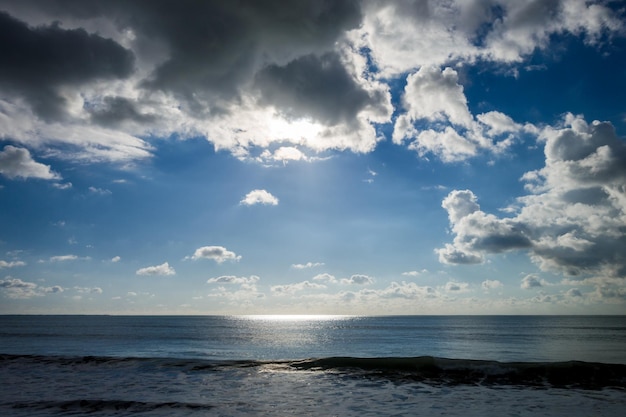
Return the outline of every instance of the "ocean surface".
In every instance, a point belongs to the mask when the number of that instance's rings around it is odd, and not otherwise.
[[[377,317],[343,316],[0,316],[0,416],[57,416],[80,415],[103,416],[424,416],[623,416],[626,410],[626,316],[399,316]]]

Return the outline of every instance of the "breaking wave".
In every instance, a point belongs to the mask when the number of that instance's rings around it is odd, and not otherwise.
[[[0,354],[0,366],[44,365],[81,370],[109,368],[150,369],[164,371],[171,369],[188,373],[221,371],[246,368],[253,368],[265,372],[323,372],[358,378],[384,378],[398,383],[415,381],[431,385],[480,385],[484,386],[505,385],[543,387],[560,387],[586,389],[597,389],[610,388],[626,390],[626,365],[576,361],[558,362],[506,362],[440,358],[428,356],[414,357],[388,357],[374,358],[340,357],[315,358],[300,360],[261,361],[248,360],[230,361],[191,359],[76,356],[77,357]],[[125,408],[194,407],[193,404],[120,403],[104,404],[82,399],[79,403],[71,402],[54,405],[61,408],[120,407]],[[46,407],[52,404],[40,403],[37,407]]]

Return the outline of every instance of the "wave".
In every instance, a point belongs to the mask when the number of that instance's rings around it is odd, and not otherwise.
[[[457,385],[461,384],[482,385],[519,385],[541,387],[561,387],[591,389],[611,388],[626,389],[626,365],[584,362],[578,361],[556,362],[505,362],[478,360],[452,359],[425,356],[417,357],[364,358],[344,357],[335,357],[306,360],[290,364],[297,369],[346,371],[344,370],[355,370],[364,375],[383,377],[395,380],[403,380],[418,381],[432,384]]]
[[[215,407],[210,405],[189,403],[173,402],[151,402],[112,400],[81,399],[79,400],[57,401],[19,402],[11,404],[13,409],[23,409],[52,411],[90,413],[94,413],[104,411],[121,411],[135,413],[149,412],[159,410],[177,410],[186,411],[209,410]]]
[[[119,367],[132,369],[139,367],[145,370],[152,368],[156,372],[171,369],[176,369],[182,372],[207,372],[241,368],[257,368],[264,371],[323,372],[332,373],[347,377],[383,378],[397,382],[420,382],[433,385],[479,385],[488,386],[505,385],[543,387],[561,387],[587,389],[597,389],[610,388],[626,390],[626,364],[614,364],[577,361],[557,362],[502,362],[496,361],[440,358],[431,356],[362,358],[358,357],[334,357],[271,361],[255,360],[234,360],[230,361],[218,360],[167,358],[108,357],[92,356],[53,356],[0,354],[0,366],[9,365],[30,365],[39,366],[46,365],[66,367],[80,366],[95,367]],[[133,403],[133,407],[142,406]],[[147,403],[146,407],[155,406]]]

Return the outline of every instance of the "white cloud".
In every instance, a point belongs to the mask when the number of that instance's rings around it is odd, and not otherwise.
[[[40,287],[35,283],[24,281],[18,278],[15,278],[8,276],[0,280],[0,289],[5,293],[7,297],[14,299],[27,299],[38,296],[45,296],[46,294],[57,293],[61,293],[64,289],[60,286],[56,285],[51,287]]]
[[[491,280],[487,279],[481,283],[481,287],[486,291],[503,287],[503,285],[501,281],[497,280]]]
[[[290,295],[300,291],[309,290],[319,290],[328,288],[322,284],[313,283],[308,281],[304,281],[298,283],[282,285],[276,285],[271,287],[272,294],[281,295]]]
[[[520,286],[523,289],[527,289],[540,288],[549,285],[545,280],[541,279],[536,275],[534,274],[529,274],[522,279]]]
[[[413,270],[415,271],[407,271],[402,273],[401,275],[405,276],[416,277],[420,276],[426,273],[428,273],[428,270],[424,269],[423,269],[419,271]]]
[[[102,294],[103,292],[102,288],[98,287],[80,287],[76,286],[72,288],[79,293],[96,294]]]
[[[475,156],[484,151],[496,154],[504,152],[523,135],[528,133],[537,134],[539,130],[531,124],[522,125],[515,122],[507,115],[494,111],[474,116],[469,110],[463,87],[459,82],[457,71],[449,67],[442,69],[427,66],[421,68],[415,73],[408,76],[407,83],[402,97],[404,113],[400,114],[395,123],[392,137],[393,143],[400,144],[410,140],[408,148],[417,151],[420,156],[433,154],[445,162],[453,162],[462,161]]]
[[[24,266],[26,265],[26,263],[22,261],[10,261],[0,260],[0,269],[5,268],[10,268]]]
[[[312,278],[314,281],[318,281],[330,283],[336,283],[337,279],[332,275],[327,273],[323,273],[317,275]]]
[[[23,281],[18,278],[13,278],[9,276],[4,279],[0,279],[0,287],[6,294],[10,298],[31,298],[36,296],[41,295],[37,290],[37,285],[33,282],[29,282]]]
[[[257,204],[270,205],[277,205],[279,201],[278,199],[266,190],[257,189],[249,192],[240,202],[240,204],[249,206]]]
[[[198,260],[199,259],[208,259],[213,260],[218,263],[222,263],[225,261],[239,261],[242,257],[227,249],[221,246],[203,246],[205,247],[198,248],[191,257],[186,257],[186,259]]]
[[[139,269],[136,271],[136,275],[175,275],[176,273],[173,267],[170,266],[168,262],[164,262],[163,264],[155,266],[150,266]]]
[[[209,284],[253,284],[259,281],[260,277],[253,275],[249,277],[226,276],[222,276],[208,279],[207,282]]]
[[[352,285],[366,285],[374,283],[374,279],[366,275],[358,274],[354,274],[356,275],[353,275],[349,278],[345,278],[341,279],[341,283],[343,284]]]
[[[52,262],[63,262],[77,260],[80,258],[76,255],[70,254],[66,255],[63,255],[53,256],[48,259]]]
[[[50,166],[39,163],[32,159],[29,151],[24,148],[20,148],[10,145],[6,145],[0,153],[0,173],[10,179],[18,178],[27,179],[32,178],[48,180],[57,180],[61,178],[59,175],[51,170]]]
[[[120,256],[115,256],[109,260],[113,263],[117,263],[120,262],[121,258]]]
[[[470,63],[479,60],[507,63],[519,62],[535,50],[548,47],[550,36],[563,33],[583,35],[588,43],[593,44],[606,33],[617,32],[625,27],[619,15],[602,4],[587,2],[583,0],[531,1],[503,1],[499,0],[477,1],[455,0],[443,2],[379,2],[373,1],[364,3],[365,13],[362,25],[352,36],[371,50],[372,58],[386,77],[402,74],[424,66],[439,66],[461,61]]]
[[[316,262],[308,262],[305,264],[292,264],[291,267],[295,269],[305,269],[317,267],[326,265],[324,263]]]

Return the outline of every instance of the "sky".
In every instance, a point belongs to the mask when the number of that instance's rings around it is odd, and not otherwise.
[[[626,4],[620,1],[553,0],[257,1],[0,0],[0,314],[626,314]]]

